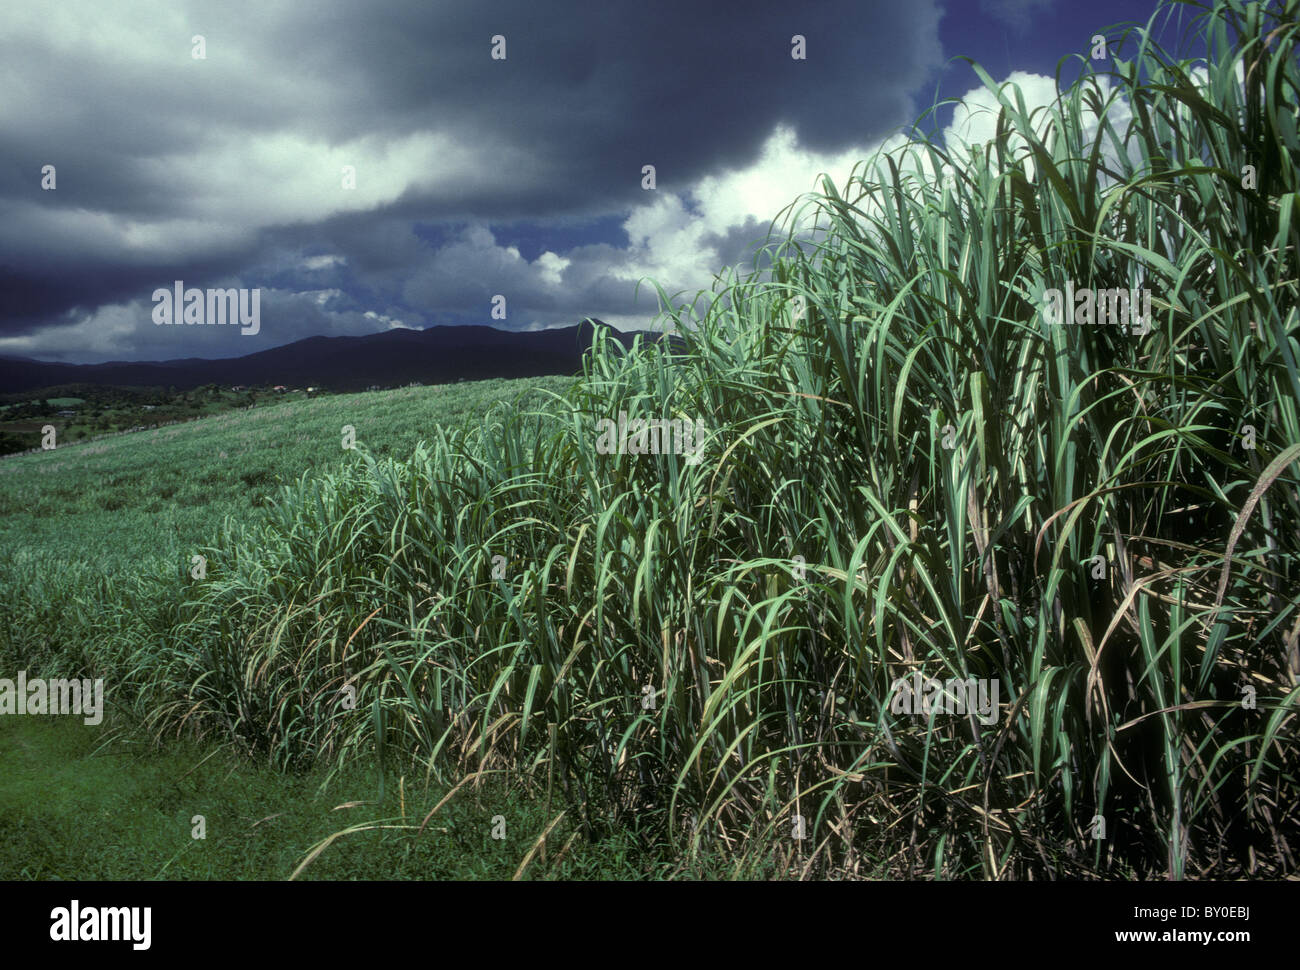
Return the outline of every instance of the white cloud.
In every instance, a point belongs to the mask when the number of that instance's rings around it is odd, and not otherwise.
[[[749,229],[758,244],[774,219],[786,213],[776,231],[809,229],[813,214],[811,207],[801,212],[796,201],[805,193],[821,190],[821,174],[828,175],[840,191],[861,163],[881,148],[892,149],[906,142],[902,135],[832,153],[818,153],[800,145],[793,130],[782,126],[773,131],[755,162],[745,168],[702,178],[687,194],[695,204],[693,212],[679,196],[660,192],[654,200],[635,209],[624,224],[630,242],[626,263],[610,269],[618,278],[632,280],[645,276],[658,280],[670,294],[683,290],[690,294],[708,288],[715,274],[723,268],[713,240]],[[982,87],[969,90],[944,133],[945,146],[960,158],[964,146],[981,144],[995,136],[997,97]],[[1019,85],[1030,112],[1055,100],[1055,83],[1052,78],[1016,71],[1007,79]],[[933,177],[927,156],[913,154],[903,167]],[[642,319],[633,326],[645,326]]]
[[[77,347],[75,357],[78,362],[87,359],[109,360],[121,358],[120,347],[130,346],[138,335],[141,320],[148,322],[151,307],[139,301],[103,305],[91,313],[68,313],[76,322],[18,337],[0,337],[0,354],[27,356],[38,359],[59,360],[68,346]]]
[[[514,246],[500,246],[486,226],[474,225],[433,255],[417,280],[407,286],[403,297],[414,305],[487,308],[489,294],[504,293],[510,302],[509,325],[516,329],[534,329],[550,323],[571,323],[575,320],[554,318],[552,293],[563,284],[568,303],[586,307],[615,328],[634,329],[649,327],[658,303],[652,288],[643,285],[636,304],[645,314],[619,312],[632,307],[632,294],[639,280],[657,280],[669,295],[682,294],[688,303],[699,290],[709,290],[716,274],[724,269],[720,244],[741,237],[751,246],[762,243],[771,223],[804,194],[820,190],[823,173],[841,190],[861,164],[880,148],[893,149],[907,142],[901,135],[831,153],[816,152],[800,144],[792,129],[779,125],[751,165],[703,177],[681,194],[661,190],[645,193],[647,201],[634,207],[622,225],[629,239],[626,247],[583,246],[562,255],[547,251],[529,264]],[[981,145],[996,134],[997,98],[981,86],[970,90],[943,135],[946,147],[961,159],[966,145]],[[1031,113],[1056,99],[1053,78],[1016,71],[1007,79],[1018,85]],[[809,229],[813,210],[809,206],[796,224],[797,203],[776,228],[778,234],[791,227]],[[903,166],[933,178],[934,172],[927,156],[912,153]],[[611,308],[611,293],[622,303]],[[868,209],[874,200],[863,200],[860,205]]]
[[[406,325],[403,320],[373,311],[367,311],[363,314],[365,318],[384,324],[387,329],[413,329]]]
[[[331,268],[340,265],[346,265],[347,261],[346,257],[340,255],[330,254],[304,258],[301,263],[302,268],[313,271]]]
[[[956,153],[964,146],[982,145],[996,137],[997,119],[1001,106],[995,93],[982,86],[968,91],[954,109],[952,121],[944,131],[944,142],[950,152]],[[1018,87],[1035,124],[1036,132],[1041,136],[1046,112],[1037,110],[1053,103],[1056,98],[1056,87],[1054,78],[1021,71],[1013,71],[1004,82]],[[1014,152],[1025,148],[1024,140],[1013,136],[1011,147]],[[1015,93],[1007,89],[1005,96],[1015,104]]]
[[[546,251],[541,254],[533,265],[537,268],[539,276],[547,283],[553,286],[558,286],[562,284],[564,270],[573,262],[569,258],[562,257],[551,251]]]
[[[313,296],[318,306],[324,306],[331,301],[339,299],[343,295],[341,290],[334,288],[315,291],[304,291],[305,295]]]

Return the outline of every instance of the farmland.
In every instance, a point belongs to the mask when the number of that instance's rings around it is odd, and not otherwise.
[[[1220,1],[1201,26],[1210,58],[1197,70],[1153,44],[1082,75],[1031,118],[1014,84],[995,86],[999,137],[964,153],[924,139],[889,146],[783,211],[766,248],[771,270],[721,273],[705,305],[679,306],[660,289],[666,341],[621,345],[599,330],[578,381],[431,389],[293,403],[9,461],[0,469],[7,557],[0,583],[0,662],[107,679],[120,710],[153,737],[221,748],[277,772],[372,778],[384,806],[416,776],[452,797],[497,783],[512,792],[501,821],[594,846],[636,844],[630,870],[808,878],[968,879],[1283,879],[1296,875],[1300,711],[1300,83],[1294,23],[1274,29],[1260,8]],[[1141,328],[1061,310],[1060,294],[1142,292]],[[695,429],[688,447],[645,447],[645,422]]]
[[[399,775],[384,793],[372,765],[335,776],[325,769],[288,775],[245,758],[236,746],[171,738],[163,746],[109,695],[109,718],[101,729],[63,718],[0,717],[0,846],[0,876],[5,878],[196,879],[275,879],[293,876],[314,848],[350,828],[300,872],[301,879],[512,878],[549,819],[542,800],[530,801],[500,785],[478,786],[467,801],[448,804],[430,829],[418,826],[449,789],[419,774]],[[90,645],[103,636],[99,613],[106,605],[85,598],[135,578],[177,574],[189,551],[207,542],[227,516],[251,524],[262,514],[279,481],[333,469],[346,459],[340,440],[345,422],[378,454],[403,454],[437,426],[457,427],[497,406],[538,407],[569,381],[543,378],[412,388],[307,401],[292,401],[17,458],[0,465],[0,536],[6,625],[21,624],[41,638],[7,636],[4,668],[33,665],[20,647],[48,642],[60,654],[78,636]],[[670,857],[646,852],[631,839],[574,844],[570,825],[550,833],[564,853],[532,858],[527,878],[627,878],[655,869],[674,875]],[[508,839],[493,840],[489,819],[503,809],[512,813]],[[25,597],[29,589],[60,594],[48,611]],[[195,813],[212,825],[210,841],[191,838]]]

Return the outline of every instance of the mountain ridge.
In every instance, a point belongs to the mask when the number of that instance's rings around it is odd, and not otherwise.
[[[628,347],[639,333],[652,341],[657,335],[643,331],[620,332],[596,318],[587,318],[573,326],[532,331],[507,331],[484,325],[437,326],[421,330],[399,329],[357,336],[314,336],[238,357],[212,359],[191,357],[157,361],[112,361],[95,364],[71,364],[0,355],[0,393],[16,393],[73,383],[143,387],[158,386],[186,390],[209,384],[318,386],[333,390],[359,390],[375,384],[385,385],[577,374],[598,326]]]

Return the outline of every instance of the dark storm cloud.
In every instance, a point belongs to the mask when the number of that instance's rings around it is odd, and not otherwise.
[[[510,194],[510,172],[502,172],[501,195],[471,201],[479,215],[495,215],[490,206],[510,204],[516,217],[635,198],[641,164],[653,162],[668,187],[750,159],[778,121],[790,123],[805,146],[819,150],[843,147],[910,119],[910,94],[936,64],[935,13],[929,4],[864,3],[860,0],[834,0],[810,5],[676,2],[580,5],[581,16],[557,14],[555,5],[529,2],[477,4],[462,14],[418,7],[394,7],[388,16],[372,16],[366,7],[308,29],[301,37],[300,58],[340,65],[342,76],[358,78],[359,98],[337,116],[335,130],[356,132],[384,125],[403,131],[434,122],[463,134],[527,145],[547,177],[543,191],[527,178]],[[498,63],[486,57],[489,36],[505,36],[509,57]],[[791,59],[791,37],[799,33],[807,37],[808,60]]]
[[[0,337],[29,337],[48,357],[57,328],[74,328],[105,307],[121,305],[121,318],[145,313],[137,333],[120,324],[123,358],[164,352],[171,338],[146,326],[151,291],[178,278],[193,286],[267,286],[285,293],[276,327],[263,338],[278,343],[338,326],[384,326],[350,310],[336,320],[314,296],[294,304],[290,294],[337,287],[357,306],[413,326],[482,312],[484,297],[508,287],[532,316],[506,325],[570,322],[596,300],[610,300],[610,312],[634,312],[627,281],[599,275],[627,263],[627,253],[606,244],[558,250],[571,264],[545,268],[507,256],[481,227],[605,220],[646,204],[640,167],[655,164],[660,192],[683,192],[702,177],[750,164],[778,123],[796,130],[801,148],[828,151],[867,143],[913,118],[912,99],[939,64],[935,1],[708,4],[481,2],[467,4],[314,2],[291,6],[239,0],[218,4],[85,0],[58,5],[10,0],[0,21],[0,330]],[[338,162],[355,156],[359,191],[345,198],[338,189]],[[444,225],[445,243],[433,246],[412,230],[415,224]],[[303,258],[318,252],[339,257],[327,272],[303,268]],[[41,166],[57,165],[57,190],[41,191]],[[222,354],[260,350],[223,335]],[[789,57],[794,34],[806,37],[807,60]],[[489,57],[493,35],[506,38],[506,60]],[[195,34],[205,37],[207,60],[190,57]]]

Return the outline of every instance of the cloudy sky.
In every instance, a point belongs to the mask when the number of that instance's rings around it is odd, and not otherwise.
[[[1098,28],[1151,16],[1156,0],[817,0],[813,2],[429,0],[5,0],[0,7],[0,354],[72,362],[238,356],[315,335],[359,335],[393,328],[478,323],[517,330],[569,325],[593,315],[622,328],[650,327],[658,304],[650,278],[686,302],[724,266],[749,263],[773,218],[826,172],[842,185],[857,161],[915,120],[938,98],[971,97],[972,112],[942,114],[938,126],[980,136],[979,81],[958,55],[972,56],[999,80],[1016,79],[1034,102],[1049,99],[1059,60],[1085,51]],[[180,279],[187,287],[260,289],[261,328],[154,326],[152,293]],[[495,295],[505,296],[505,320],[492,318]],[[655,187],[645,188],[645,165],[654,165]]]

